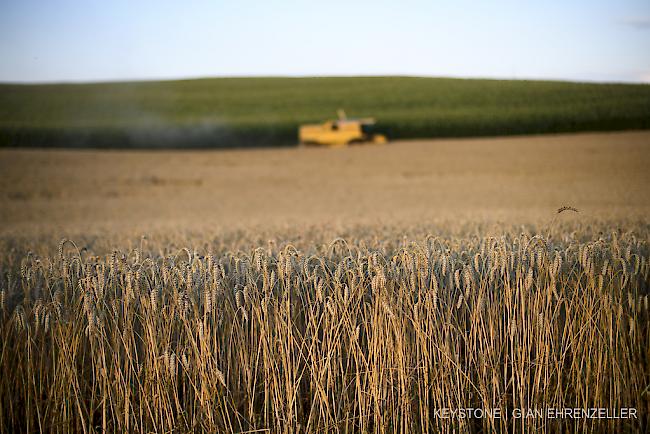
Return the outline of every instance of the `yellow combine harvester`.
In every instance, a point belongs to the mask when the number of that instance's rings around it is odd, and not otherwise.
[[[339,109],[338,114],[338,120],[332,121],[327,121],[322,124],[311,124],[299,126],[299,138],[300,144],[305,145],[343,146],[356,143],[387,143],[385,135],[373,133],[372,129],[375,123],[374,118],[352,119],[348,119],[344,111]]]

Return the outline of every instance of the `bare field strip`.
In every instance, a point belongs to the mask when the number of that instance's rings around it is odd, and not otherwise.
[[[507,220],[516,215],[521,221],[540,216],[546,218],[549,211],[568,203],[580,208],[585,216],[647,216],[650,209],[650,132],[615,133],[452,140],[425,140],[396,142],[381,146],[362,146],[339,150],[319,149],[289,149],[222,151],[164,151],[158,152],[50,150],[0,150],[0,229],[4,234],[41,229],[48,232],[54,229],[69,233],[90,229],[147,231],[153,228],[274,226],[329,223],[351,224],[420,222],[432,219],[484,219]]]

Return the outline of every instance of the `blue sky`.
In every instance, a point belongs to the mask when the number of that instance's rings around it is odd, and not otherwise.
[[[403,0],[399,1],[271,1],[240,0],[236,1],[62,0],[0,0],[0,82],[93,81],[221,76],[402,75],[650,82],[650,1],[646,0],[446,1]]]

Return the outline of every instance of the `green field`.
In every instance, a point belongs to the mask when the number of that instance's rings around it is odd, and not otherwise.
[[[334,116],[338,108],[344,108],[350,116],[375,116],[379,122],[377,128],[392,139],[527,134],[650,128],[650,85],[597,84],[539,81],[513,81],[402,77],[357,77],[353,78],[224,78],[175,81],[86,84],[26,85],[0,85],[0,146],[139,147],[214,147],[295,145],[297,126],[303,122],[321,121]]]

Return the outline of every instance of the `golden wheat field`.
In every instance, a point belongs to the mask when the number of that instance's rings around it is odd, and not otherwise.
[[[140,152],[0,149],[0,403],[0,432],[360,432],[645,432],[650,424],[650,221],[650,132],[402,142],[337,150],[312,149]]]

